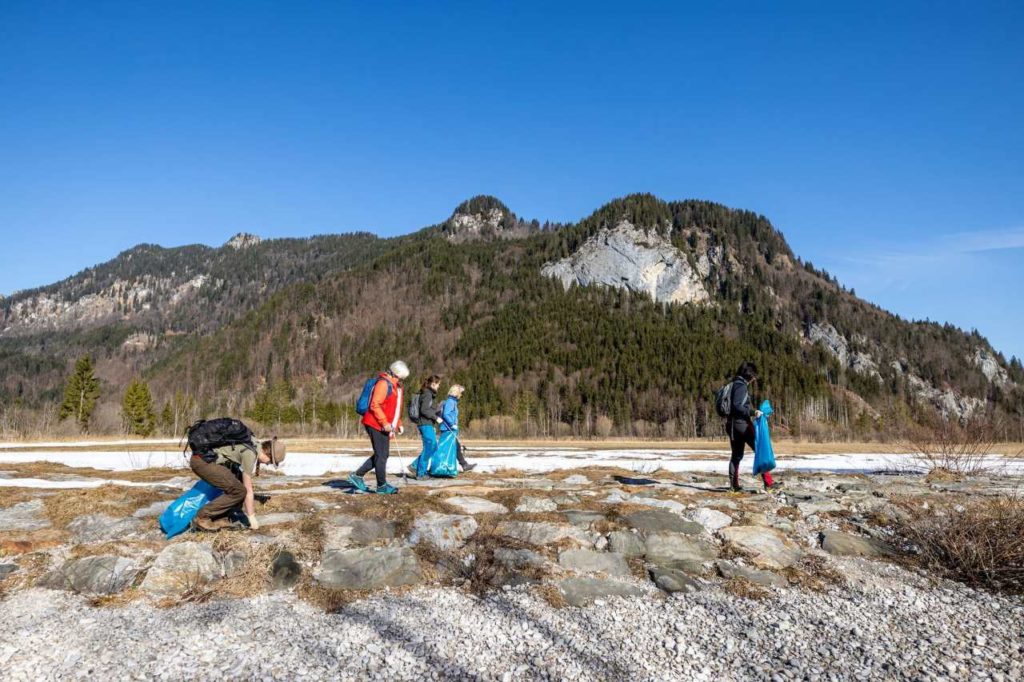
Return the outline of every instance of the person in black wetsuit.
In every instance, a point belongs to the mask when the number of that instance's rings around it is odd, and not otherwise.
[[[733,492],[741,491],[739,480],[739,467],[744,455],[745,446],[749,445],[752,452],[755,444],[755,431],[753,420],[762,415],[760,411],[752,407],[751,387],[757,380],[757,366],[752,362],[743,362],[739,368],[733,383],[731,394],[731,409],[725,425],[730,440],[731,454],[729,469],[730,486]],[[762,477],[766,491],[772,489],[780,485],[773,481],[770,472],[765,472]]]

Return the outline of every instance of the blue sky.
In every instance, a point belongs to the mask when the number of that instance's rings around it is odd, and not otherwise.
[[[575,221],[616,196],[647,190],[667,199],[704,198],[766,214],[800,255],[836,275],[859,294],[905,317],[935,319],[982,331],[1005,354],[1024,356],[1024,296],[1018,293],[1024,240],[1024,2],[824,3],[622,3],[61,2],[0,0],[0,293],[50,283],[141,242],[219,244],[241,229],[269,237],[360,230],[395,235],[444,219],[458,202],[476,193],[493,193],[526,218]]]

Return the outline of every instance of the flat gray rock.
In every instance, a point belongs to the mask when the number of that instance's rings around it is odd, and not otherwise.
[[[468,514],[493,513],[506,514],[509,510],[505,506],[483,498],[468,496],[455,496],[444,500],[445,503],[454,506],[464,513]]]
[[[394,523],[389,521],[363,518],[346,514],[338,514],[326,518],[323,523],[324,537],[324,551],[371,545],[378,542],[389,542],[395,538],[395,532]]]
[[[477,531],[478,523],[472,516],[468,515],[443,514],[431,511],[418,517],[413,524],[409,539],[410,544],[414,545],[422,542],[426,542],[442,550],[450,550],[462,547],[469,538]]]
[[[37,586],[52,589],[61,589],[83,594],[98,595],[112,594],[121,591],[132,583],[141,570],[140,566],[130,559],[111,555],[85,557],[67,561],[59,568],[44,575],[37,582]]]
[[[0,563],[0,579],[2,579],[8,575],[17,571],[19,567],[15,564],[11,563]]]
[[[676,568],[692,573],[702,573],[704,563],[717,557],[717,551],[713,545],[693,537],[677,533],[656,533],[648,536],[645,541],[645,552],[647,560],[653,564],[665,567]]]
[[[667,593],[675,593],[679,592],[690,593],[701,590],[701,586],[698,582],[681,570],[660,566],[653,566],[649,572],[652,580],[656,585],[660,589]]]
[[[628,557],[643,556],[646,551],[644,539],[639,534],[628,531],[612,531],[608,537],[611,551]]]
[[[258,520],[261,527],[277,525],[301,520],[306,515],[301,513],[283,512],[258,515]]]
[[[674,512],[657,509],[631,513],[625,516],[624,520],[627,525],[643,533],[659,533],[663,532],[682,533],[693,535],[698,535],[704,533],[704,527],[698,523],[690,521],[675,513]]]
[[[604,519],[605,515],[603,513],[581,510],[566,510],[563,513],[569,522],[576,526],[587,528],[593,523]]]
[[[807,516],[828,512],[837,512],[843,510],[843,506],[837,502],[830,500],[824,500],[820,501],[800,502],[795,505],[802,515]]]
[[[592,546],[592,541],[583,530],[570,524],[565,524],[546,522],[506,521],[499,524],[496,529],[497,534],[517,539],[538,546],[543,546],[554,543],[564,539],[570,539],[585,547]]]
[[[563,550],[559,555],[559,565],[564,569],[585,573],[602,573],[613,576],[629,576],[631,572],[625,558],[619,554],[582,549]]]
[[[643,595],[643,590],[639,587],[629,583],[613,580],[588,577],[575,577],[563,579],[556,584],[568,603],[573,606],[585,606],[591,604],[596,600],[611,597],[633,597]]]
[[[133,517],[141,519],[144,518],[159,517],[174,500],[165,500],[163,501],[158,501],[137,510],[133,513]]]
[[[732,524],[733,520],[730,516],[722,512],[716,510],[705,508],[699,508],[689,513],[690,519],[704,527],[709,532],[714,532]]]
[[[330,588],[366,590],[415,584],[421,581],[421,574],[415,553],[409,548],[386,547],[388,548],[361,548],[329,551],[324,554],[320,567],[315,576],[318,582]]]
[[[721,576],[727,579],[736,578],[742,578],[759,585],[767,586],[784,587],[788,585],[788,581],[782,576],[768,571],[742,566],[730,561],[720,560],[715,562],[716,569]]]
[[[541,555],[530,550],[524,549],[498,548],[494,550],[494,560],[500,564],[511,570],[522,570],[528,567],[541,567],[547,563],[546,559]]]
[[[627,498],[626,502],[639,505],[661,508],[680,513],[685,512],[687,506],[675,500],[668,500],[651,497],[637,496],[635,495]]]
[[[777,530],[759,526],[732,526],[720,530],[719,534],[727,541],[742,551],[752,555],[752,563],[759,568],[781,569],[793,565],[803,556],[803,552],[790,540]]]
[[[562,483],[569,485],[586,485],[590,483],[590,479],[586,476],[580,474],[576,474],[566,478],[562,480]]]
[[[103,514],[91,514],[77,517],[67,525],[67,529],[78,543],[92,543],[118,540],[138,533],[145,529],[145,524],[141,519],[133,517],[118,518]]]
[[[0,531],[30,531],[48,528],[52,525],[44,515],[45,508],[42,500],[36,499],[0,509]]]
[[[514,510],[518,513],[543,513],[556,511],[559,507],[555,502],[549,499],[529,496],[524,496]]]
[[[821,535],[821,547],[828,553],[838,556],[854,556],[878,558],[893,555],[895,552],[894,548],[878,540],[835,531],[825,530]]]
[[[144,592],[161,596],[171,596],[178,595],[217,579],[222,576],[222,567],[209,546],[196,542],[181,542],[168,545],[158,556],[146,575],[141,587]]]

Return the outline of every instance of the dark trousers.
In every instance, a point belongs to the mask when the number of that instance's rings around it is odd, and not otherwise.
[[[744,455],[745,446],[749,446],[752,452],[755,447],[755,429],[752,423],[746,420],[736,419],[728,426],[731,450],[731,457],[729,467],[730,486],[734,488],[739,488],[739,467]],[[773,481],[770,473],[766,472],[761,477],[768,488],[772,485]]]
[[[465,471],[468,464],[464,454],[465,448],[461,442],[462,441],[457,441],[457,446],[456,450],[458,463]]]
[[[390,438],[388,433],[364,426],[370,438],[373,454],[356,470],[356,475],[361,477],[374,468],[378,487],[386,485],[386,467],[390,452]]]
[[[196,475],[209,484],[221,490],[223,494],[204,505],[196,514],[199,516],[212,519],[226,514],[243,503],[246,493],[245,487],[233,471],[224,465],[207,462],[198,456],[192,456],[189,461],[190,467]]]

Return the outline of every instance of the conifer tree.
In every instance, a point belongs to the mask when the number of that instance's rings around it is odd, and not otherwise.
[[[58,415],[62,420],[72,416],[83,431],[87,430],[98,398],[100,394],[100,381],[95,377],[93,363],[90,356],[83,356],[76,361],[75,368],[66,385],[62,404]]]
[[[152,398],[148,385],[140,379],[133,379],[129,384],[125,392],[122,402],[122,415],[126,431],[130,434],[144,436],[150,436],[156,428],[156,415],[154,410]]]

